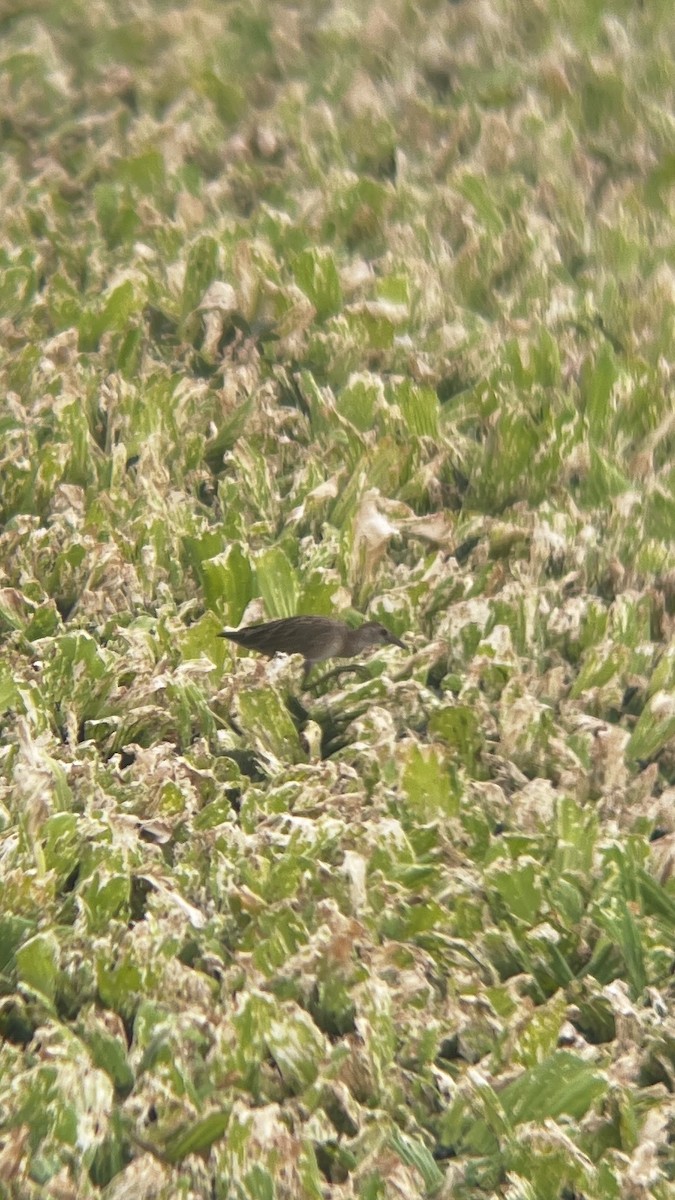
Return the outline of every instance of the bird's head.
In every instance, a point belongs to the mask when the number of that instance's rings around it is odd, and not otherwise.
[[[389,644],[405,649],[404,643],[379,622],[370,621],[359,627],[355,632],[358,639],[359,648],[362,649],[378,645]]]

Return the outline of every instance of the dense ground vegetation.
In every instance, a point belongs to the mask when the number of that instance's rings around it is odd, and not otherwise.
[[[675,926],[675,483],[672,0],[420,0],[40,1],[4,6],[0,39],[0,1198],[269,1200],[478,1200],[671,1200],[675,1193],[675,1020],[672,1009]],[[215,638],[222,625],[298,613],[378,618],[408,645],[379,651],[354,673],[301,687],[301,660],[258,660]]]

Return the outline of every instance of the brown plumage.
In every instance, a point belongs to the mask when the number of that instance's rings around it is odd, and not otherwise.
[[[244,647],[271,657],[278,653],[303,655],[305,662],[305,677],[315,663],[331,658],[342,658],[353,657],[376,645],[391,644],[404,648],[404,644],[380,623],[372,621],[354,629],[342,621],[318,616],[296,616],[253,625],[236,630],[224,630],[218,635]]]

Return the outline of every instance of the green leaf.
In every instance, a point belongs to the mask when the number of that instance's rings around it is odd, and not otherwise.
[[[295,278],[298,285],[310,300],[316,310],[318,320],[322,321],[340,310],[342,306],[342,294],[339,276],[332,251],[325,248],[307,248],[299,253],[294,260],[293,267]]]
[[[409,432],[412,436],[438,438],[440,404],[435,389],[418,385],[406,380],[391,389],[391,400],[400,407]]]
[[[429,732],[441,738],[470,771],[476,772],[477,762],[483,743],[483,737],[477,716],[469,706],[457,705],[452,707],[445,707],[434,712],[429,721]]]
[[[127,1057],[126,1045],[121,1038],[113,1035],[106,1027],[103,1021],[94,1014],[89,1014],[87,1019],[78,1032],[83,1041],[88,1047],[95,1065],[109,1076],[118,1092],[125,1097],[132,1089],[135,1082],[135,1076]]]
[[[266,1038],[267,1048],[288,1089],[293,1094],[299,1094],[314,1083],[317,1077],[320,1065],[327,1053],[327,1043],[309,1015],[301,1009],[290,1005],[282,1010],[272,1019]]]
[[[336,410],[358,430],[365,432],[373,428],[376,404],[382,395],[382,388],[378,379],[368,375],[357,375],[350,378],[348,383],[339,392],[336,399]]]
[[[143,194],[156,198],[164,186],[166,173],[164,158],[160,151],[156,149],[151,149],[131,158],[121,160],[117,167],[117,174],[119,178]]]
[[[93,351],[97,349],[100,340],[104,333],[125,330],[131,315],[140,308],[140,302],[135,293],[134,286],[130,280],[126,280],[110,293],[103,307],[97,313],[85,312],[82,317],[79,328],[79,343],[81,351]]]
[[[200,568],[206,605],[225,620],[237,626],[252,595],[253,589],[253,573],[249,559],[239,543],[233,543],[225,553],[202,561]]]
[[[403,773],[403,787],[412,810],[419,819],[431,819],[437,811],[449,816],[459,816],[459,798],[451,781],[450,768],[436,748],[414,745],[409,753]]]
[[[9,972],[13,967],[16,952],[23,944],[27,944],[27,935],[35,929],[35,922],[16,915],[7,914],[0,917],[0,972]]]
[[[46,932],[37,934],[16,950],[17,975],[20,981],[53,1003],[55,995],[60,955],[60,944],[54,933]]]
[[[626,757],[629,762],[651,761],[675,736],[675,697],[670,693],[662,691],[652,696],[640,715],[626,747]]]
[[[304,760],[305,756],[299,742],[297,731],[280,696],[270,688],[256,688],[248,687],[238,693],[237,700],[240,721],[243,729],[251,735],[263,749],[271,752],[282,761],[298,762]]]
[[[121,873],[106,874],[103,868],[97,871],[80,887],[80,897],[87,915],[89,928],[92,933],[105,931],[112,921],[127,912],[131,894],[131,886],[130,875]]]
[[[183,318],[197,308],[210,284],[218,277],[219,267],[219,245],[215,238],[205,235],[198,238],[190,247],[186,266],[181,304],[181,314]]]
[[[525,1072],[500,1092],[500,1097],[504,1110],[514,1124],[532,1121],[540,1122],[548,1118],[556,1119],[564,1113],[579,1120],[587,1113],[593,1102],[608,1090],[608,1079],[589,1063],[569,1052],[561,1051],[552,1055],[544,1062]]]
[[[432,1194],[443,1182],[444,1176],[438,1167],[429,1149],[420,1141],[411,1137],[395,1128],[389,1138],[390,1144],[394,1150],[407,1165],[411,1166],[420,1174],[428,1194]]]
[[[543,898],[543,887],[537,871],[538,863],[521,861],[505,869],[491,869],[485,879],[498,893],[509,913],[528,926],[532,925],[537,921]]]
[[[614,355],[607,342],[603,342],[594,361],[586,361],[581,374],[581,389],[585,404],[585,412],[592,438],[604,445],[606,438],[606,434],[611,422],[610,401],[612,390],[617,379],[618,372]]]
[[[33,271],[23,266],[15,266],[0,272],[0,310],[9,320],[18,317],[28,305],[35,288],[35,279]]]
[[[598,923],[603,927],[622,954],[631,984],[631,992],[634,999],[639,999],[648,982],[640,927],[624,899],[615,897],[610,907],[601,909],[597,917]]]
[[[267,614],[270,619],[294,616],[297,612],[299,589],[295,572],[284,552],[280,547],[273,547],[257,557],[255,566],[258,588],[264,600]]]
[[[202,1153],[207,1150],[222,1137],[227,1128],[230,1117],[230,1110],[219,1109],[210,1113],[176,1135],[172,1136],[171,1140],[164,1148],[164,1153],[169,1163],[178,1163],[189,1155]]]
[[[226,125],[233,125],[241,118],[246,106],[246,97],[241,87],[234,83],[224,81],[211,71],[205,71],[199,81],[203,93],[211,99],[220,120]]]
[[[500,235],[504,229],[504,222],[491,194],[489,181],[483,176],[479,176],[465,171],[457,181],[458,191],[472,204],[484,226],[491,234]]]

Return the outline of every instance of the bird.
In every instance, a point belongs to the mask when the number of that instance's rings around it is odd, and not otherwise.
[[[258,623],[235,630],[224,630],[217,635],[244,647],[271,657],[278,653],[289,654],[301,654],[304,659],[304,678],[305,682],[313,665],[326,659],[353,657],[374,646],[392,644],[405,649],[404,643],[379,622],[370,621],[354,629],[341,620],[318,616],[304,615]]]

